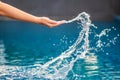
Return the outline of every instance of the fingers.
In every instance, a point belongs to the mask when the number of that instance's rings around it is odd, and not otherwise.
[[[48,18],[49,17],[41,17],[40,16],[39,21],[38,23],[43,24],[49,27],[50,28],[63,24],[67,21],[64,20],[60,21],[56,21]]]
[[[61,20],[63,21],[58,21],[59,26],[60,25],[66,23],[66,20]]]
[[[55,21],[55,23],[52,22],[48,23],[49,27],[51,28],[57,26],[58,26],[65,23],[67,21],[63,20],[61,21]]]
[[[57,24],[57,21],[53,20],[52,20],[48,18],[48,21],[46,22],[53,24]]]

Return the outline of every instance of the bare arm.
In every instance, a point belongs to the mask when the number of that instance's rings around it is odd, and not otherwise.
[[[35,23],[47,25],[48,27],[52,27],[57,26],[64,23],[66,21],[55,21],[50,19],[46,17],[38,17],[27,13],[12,6],[7,4],[0,1],[0,15],[9,17],[10,18],[11,18],[24,21]]]

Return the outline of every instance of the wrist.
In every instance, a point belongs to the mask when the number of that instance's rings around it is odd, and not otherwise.
[[[35,17],[34,23],[41,24],[42,24],[42,17]]]
[[[34,23],[38,23],[38,17],[34,17],[33,22]]]

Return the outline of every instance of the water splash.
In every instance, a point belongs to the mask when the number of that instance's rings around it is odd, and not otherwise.
[[[88,57],[86,59],[86,55],[89,54],[92,49],[91,47],[90,49],[89,38],[90,26],[92,26],[96,28],[98,28],[92,24],[91,25],[90,15],[84,12],[82,13],[81,13],[75,18],[66,22],[67,23],[76,22],[81,25],[79,27],[83,28],[82,29],[79,34],[78,38],[77,39],[73,45],[69,47],[69,49],[65,51],[59,56],[49,61],[42,65],[41,64],[37,64],[26,66],[10,66],[2,65],[0,68],[0,78],[3,79],[30,79],[28,80],[34,79],[55,80],[64,79],[68,76],[69,72],[72,72],[75,78],[75,80],[77,80],[77,77],[80,75],[75,74],[73,70],[72,69],[76,61],[78,61],[80,59],[85,59],[87,63],[88,62],[90,63],[89,59],[92,59],[92,62],[93,60],[95,64],[97,60],[96,57],[92,58]],[[97,43],[96,41],[97,47],[95,48],[93,49],[102,48],[104,46],[101,40],[101,37],[105,36],[110,30],[111,29],[104,29],[100,34],[96,34],[96,36],[98,39]],[[99,68],[96,66],[94,66],[90,69],[95,69]],[[84,77],[83,75],[82,77]],[[106,44],[107,46],[107,43]]]
[[[91,22],[87,13],[83,12],[84,13],[79,14],[78,17],[75,18],[75,19],[68,21],[67,22],[67,23],[75,21],[80,22],[78,23],[82,24],[82,30],[79,34],[78,38],[74,44],[70,47],[69,48],[69,49],[64,52],[59,56],[48,62],[43,65],[42,64],[43,71],[41,72],[47,72],[47,75],[43,75],[46,76],[48,78],[60,79],[64,79],[67,75],[68,73],[72,68],[74,64],[78,59],[83,58],[84,58],[86,53],[88,52],[89,46],[89,39],[88,41],[89,34],[89,30]],[[80,46],[81,41],[82,42],[84,42],[82,46]]]

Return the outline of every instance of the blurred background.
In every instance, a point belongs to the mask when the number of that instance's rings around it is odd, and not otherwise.
[[[106,20],[106,21],[120,18],[120,0],[0,0],[14,6],[22,10],[37,16],[45,16],[49,17],[53,19],[59,20],[64,19],[68,20],[71,19],[76,16],[80,13],[82,12],[86,12],[90,14],[91,15],[91,19],[94,20],[98,21],[102,20],[100,21]],[[0,17],[1,20],[9,20],[8,18],[4,17]]]
[[[86,43],[84,43],[87,38],[84,38],[88,35],[83,33],[86,31],[81,32],[83,29],[81,25],[75,22],[67,24],[60,25],[60,27],[56,27],[51,29],[46,27],[43,27],[43,25],[34,24],[26,22],[19,21],[15,21],[6,17],[4,17],[0,16],[0,80],[24,80],[28,79],[33,80],[50,80],[48,79],[42,78],[47,75],[46,74],[50,73],[55,74],[53,73],[58,69],[59,69],[57,73],[58,75],[50,75],[54,77],[58,77],[67,73],[62,74],[62,69],[66,73],[69,68],[66,64],[66,63],[70,65],[80,56],[81,51],[82,53],[86,52]],[[80,13],[82,12],[86,12],[90,14],[91,18],[93,24],[98,27],[97,29],[93,27],[90,27],[89,35],[89,48],[87,52],[87,57],[83,59],[77,60],[74,64],[73,69],[69,71],[68,76],[67,74],[68,79],[66,78],[68,80],[120,80],[120,0],[0,0],[11,5],[16,7],[24,11],[37,16],[46,16],[56,20],[63,20],[61,19],[69,20],[75,17]],[[55,61],[55,64],[53,63],[49,66],[53,66],[53,68],[51,67],[45,69],[48,69],[44,72],[40,72],[41,69],[45,67],[38,64],[44,64],[49,61],[65,52],[66,51],[67,53],[69,57],[64,59],[65,58],[62,58],[57,61]],[[81,43],[74,48],[76,48],[75,53],[70,56],[69,55],[74,49],[70,49],[71,47],[75,43],[77,39],[77,44],[81,39]],[[65,62],[65,66],[63,65],[58,65],[55,69],[54,65],[58,64],[64,64]],[[80,36],[78,41],[79,32],[80,33],[84,36]],[[40,75],[42,73],[45,75]],[[69,49],[71,50],[70,52]],[[52,71],[50,72],[47,71]]]

